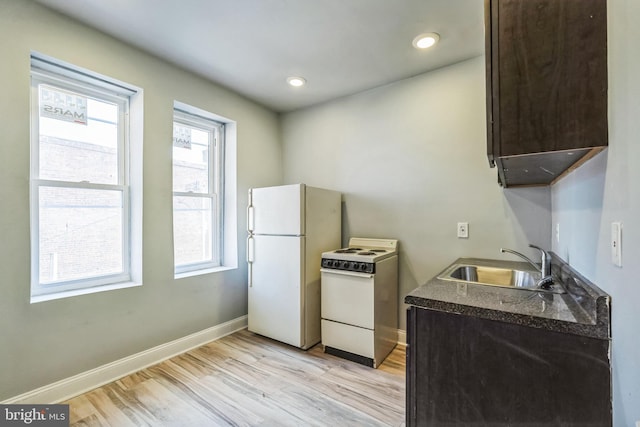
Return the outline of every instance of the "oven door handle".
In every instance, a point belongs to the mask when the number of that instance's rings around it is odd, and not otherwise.
[[[320,268],[321,273],[328,273],[340,275],[344,275],[356,277],[369,279],[374,277],[374,274],[368,273],[364,273],[342,270]]]

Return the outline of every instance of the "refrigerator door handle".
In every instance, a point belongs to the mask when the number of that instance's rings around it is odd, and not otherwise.
[[[247,208],[247,231],[251,233],[252,232],[254,231],[254,207],[250,204]]]
[[[251,235],[247,237],[247,254],[246,254],[248,266],[248,279],[249,287],[252,287],[252,264],[254,261],[254,242],[253,235],[252,237]]]
[[[247,237],[247,262],[251,263],[254,262],[254,237],[251,235]]]

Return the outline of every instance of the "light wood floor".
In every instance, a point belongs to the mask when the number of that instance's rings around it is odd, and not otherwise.
[[[243,330],[74,398],[68,401],[72,426],[161,426],[197,427],[214,426],[404,426],[405,388],[405,348],[398,346],[378,369],[373,369],[323,353],[320,344],[306,352]]]

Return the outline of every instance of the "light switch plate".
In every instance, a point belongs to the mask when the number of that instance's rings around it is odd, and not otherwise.
[[[611,260],[614,265],[621,267],[622,265],[622,246],[621,237],[622,223],[618,222],[611,222]]]

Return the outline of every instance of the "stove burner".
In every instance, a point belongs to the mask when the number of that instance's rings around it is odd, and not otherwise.
[[[335,253],[345,253],[349,254],[356,253],[357,251],[356,249],[352,249],[348,248],[350,249],[340,249],[335,251]]]
[[[357,251],[360,251],[364,249],[356,247],[354,248],[351,247],[347,249]]]
[[[362,255],[367,256],[376,255],[376,253],[371,251],[368,251],[364,252],[359,252],[358,255]]]
[[[387,252],[387,250],[385,249],[372,249],[369,251],[374,252],[381,252],[379,253]]]

